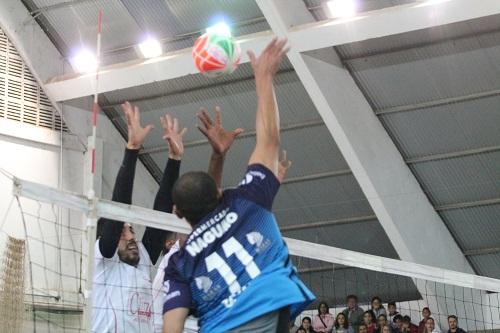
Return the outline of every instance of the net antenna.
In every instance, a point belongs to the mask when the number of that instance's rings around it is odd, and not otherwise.
[[[95,176],[96,154],[97,128],[97,117],[99,109],[98,101],[99,87],[99,76],[101,52],[101,39],[102,27],[103,11],[99,9],[97,27],[97,38],[96,55],[97,63],[95,77],[95,89],[93,98],[92,115],[92,135],[89,141],[89,151],[91,151],[91,165],[88,198],[92,205],[89,213],[86,219],[86,236],[88,244],[87,273],[84,294],[86,302],[84,312],[84,321],[86,325],[86,332],[91,333],[92,303],[92,294],[94,267],[94,244],[96,237],[96,230],[98,218],[96,214]]]

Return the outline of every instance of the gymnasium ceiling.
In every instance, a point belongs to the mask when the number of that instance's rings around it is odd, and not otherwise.
[[[432,204],[477,273],[486,276],[500,278],[500,125],[500,16],[489,17],[339,46],[335,49]],[[366,198],[290,63],[286,60],[277,76],[276,87],[283,130],[282,143],[294,163],[275,203],[274,210],[285,236],[397,259],[396,252],[373,212]],[[192,0],[101,0],[97,1],[23,0],[61,53],[67,57],[71,48],[79,44],[94,45],[97,9],[102,8],[105,14],[103,34],[104,64],[113,64],[138,58],[134,45],[146,30],[163,40],[165,50],[172,51],[189,47],[214,16],[222,12],[233,21],[235,36],[270,30],[269,26],[254,1]],[[227,159],[224,180],[226,186],[236,184],[241,176],[254,141],[253,131],[256,100],[251,69],[245,63],[233,75],[215,80],[195,75],[104,93],[100,104],[117,128],[124,134],[125,124],[118,105],[126,99],[140,106],[143,122],[159,125],[159,116],[169,112],[189,128],[182,170],[206,169],[210,148],[194,127],[196,111],[202,106],[212,109],[215,104],[222,106],[225,128],[245,127],[247,134],[236,143]],[[158,135],[150,135],[141,156],[143,162],[154,177],[159,179],[166,160],[165,144]],[[413,1],[363,0],[362,11],[374,10],[407,3]],[[303,0],[317,21],[326,19],[321,0]],[[324,222],[328,226],[314,227],[303,226],[315,222]],[[416,235],[407,242],[419,242]]]

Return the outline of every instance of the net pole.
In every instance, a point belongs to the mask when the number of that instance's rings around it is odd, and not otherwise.
[[[86,218],[86,233],[88,245],[87,272],[84,296],[85,298],[85,313],[84,320],[86,332],[90,333],[92,328],[92,296],[94,265],[94,247],[96,236],[97,217],[96,210],[97,200],[96,200],[94,184],[95,180],[95,176],[97,129],[97,117],[99,108],[98,103],[98,89],[101,47],[102,19],[102,10],[99,10],[98,16],[97,33],[97,40],[96,55],[97,63],[95,79],[95,89],[93,98],[92,115],[92,133],[91,140],[89,140],[89,150],[91,153],[91,165],[90,180],[88,198],[91,202],[91,209]]]

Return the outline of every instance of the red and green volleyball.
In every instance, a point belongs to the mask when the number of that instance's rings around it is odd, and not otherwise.
[[[210,77],[217,77],[226,74],[232,73],[238,66],[240,59],[240,50],[238,45],[231,36],[222,35],[215,32],[207,32],[199,37],[196,41],[193,48],[192,55],[196,66],[201,73]]]

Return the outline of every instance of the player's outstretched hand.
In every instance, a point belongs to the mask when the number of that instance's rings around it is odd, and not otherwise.
[[[282,39],[274,38],[266,47],[258,57],[251,50],[247,51],[254,73],[256,78],[265,77],[274,77],[274,76],[278,70],[284,56],[288,52],[289,48],[287,45],[287,39]]]
[[[184,152],[183,139],[184,136],[187,131],[187,128],[183,128],[182,130],[179,130],[179,126],[178,119],[174,118],[174,119],[168,114],[159,118],[164,131],[163,139],[167,141],[169,152],[169,158],[179,160],[181,159]]]
[[[128,137],[127,148],[130,149],[140,149],[145,140],[147,136],[154,127],[152,124],[147,125],[144,127],[141,126],[140,119],[140,112],[138,107],[132,105],[127,101],[121,105],[122,111],[124,112],[127,122]]]
[[[287,153],[286,150],[283,150],[281,159],[280,159],[278,167],[278,179],[280,183],[282,183],[284,179],[289,168],[291,167],[292,163],[287,157]]]
[[[212,147],[214,152],[221,155],[225,155],[230,148],[234,141],[236,137],[240,135],[244,131],[241,127],[231,131],[225,130],[222,125],[221,114],[221,110],[219,106],[215,106],[215,123],[210,117],[206,109],[202,108],[197,114],[198,119],[200,120],[201,124],[197,124],[198,129],[206,136]]]

